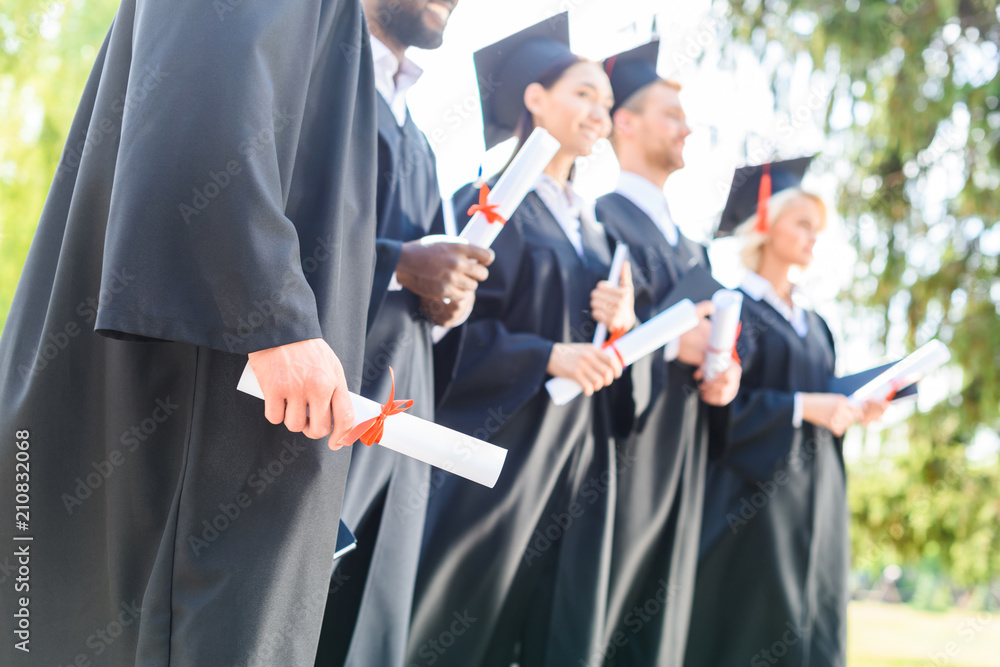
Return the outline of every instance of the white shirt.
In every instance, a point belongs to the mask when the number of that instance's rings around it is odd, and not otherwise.
[[[371,42],[374,65],[375,84],[378,92],[390,107],[398,126],[405,124],[407,114],[406,93],[417,81],[423,73],[422,69],[406,57],[401,63],[388,47],[375,37],[371,35]],[[399,291],[403,289],[394,270],[387,291]]]
[[[678,229],[671,217],[665,196],[662,190],[649,180],[634,173],[622,170],[615,192],[627,198],[642,210],[658,227],[669,244],[676,247],[679,241],[679,234]]]
[[[543,173],[534,184],[534,190],[555,218],[578,254],[582,258],[584,254],[582,235],[580,229],[580,218],[584,203],[583,199],[571,189],[558,182],[550,176]]]
[[[805,310],[797,302],[799,293],[796,287],[792,286],[792,302],[791,306],[778,294],[771,283],[755,272],[747,271],[740,285],[741,289],[758,302],[762,300],[770,305],[789,322],[799,337],[804,338],[809,332],[808,320]],[[803,420],[803,408],[801,392],[795,392],[794,397],[793,417],[792,421],[795,428],[801,428]]]
[[[374,65],[375,84],[377,90],[389,106],[399,126],[405,123],[407,113],[406,94],[411,87],[416,83],[423,73],[422,69],[406,57],[400,62],[388,47],[372,35],[371,42]]]

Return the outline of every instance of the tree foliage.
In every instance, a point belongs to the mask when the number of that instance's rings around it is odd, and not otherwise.
[[[835,79],[824,118],[832,153],[823,163],[848,165],[837,205],[859,254],[856,279],[847,294],[855,317],[877,316],[884,349],[903,344],[909,351],[935,337],[948,343],[960,375],[955,395],[884,434],[883,455],[855,465],[849,481],[856,566],[876,570],[888,563],[940,562],[960,586],[987,581],[1000,573],[1000,466],[996,459],[974,462],[967,455],[967,447],[1000,424],[1000,276],[997,257],[1000,247],[1000,82],[997,72],[1000,20],[996,0],[851,0],[834,3],[815,0],[729,0],[733,43],[752,44],[762,61],[769,46],[778,45],[789,55],[808,54],[814,70]],[[780,72],[774,72],[775,90],[780,90]]]

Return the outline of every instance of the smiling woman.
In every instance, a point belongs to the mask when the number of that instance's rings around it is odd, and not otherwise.
[[[513,660],[525,665],[575,665],[589,657],[603,624],[616,464],[606,416],[608,396],[600,391],[621,374],[620,362],[591,345],[597,319],[612,329],[629,329],[634,322],[631,283],[626,269],[622,286],[605,283],[611,259],[609,238],[570,186],[569,177],[575,158],[590,154],[596,141],[609,133],[612,95],[608,79],[600,65],[581,59],[568,49],[568,19],[565,13],[514,35],[475,54],[488,147],[517,134],[523,139],[535,127],[544,128],[560,142],[560,149],[492,246],[497,254],[488,279],[481,284],[470,320],[449,334],[434,351],[439,383],[438,422],[471,434],[498,413],[505,417],[488,439],[509,450],[504,474],[494,489],[483,491],[448,477],[430,499],[407,664],[508,667]],[[583,387],[586,396],[557,408],[542,387],[551,376],[571,378]],[[456,609],[467,612],[477,621],[459,634],[451,631]],[[457,211],[476,201],[478,192],[470,186],[456,195]],[[493,80],[500,83],[490,93],[482,90]]]

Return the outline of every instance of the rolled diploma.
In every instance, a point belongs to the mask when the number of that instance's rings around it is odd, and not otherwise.
[[[884,400],[897,390],[918,381],[941,366],[949,362],[951,358],[950,350],[938,340],[932,340],[856,391],[850,398],[852,403],[859,405],[870,399]]]
[[[704,364],[706,380],[711,380],[727,370],[732,363],[732,352],[738,329],[742,307],[742,294],[733,290],[720,290],[711,298],[716,310],[711,318],[712,324],[709,345],[710,349],[706,356]]]
[[[628,255],[628,245],[620,242],[616,244],[609,272],[608,282],[613,286],[619,285],[624,265]],[[601,347],[605,341],[608,333],[607,326],[603,323],[598,323],[595,332],[593,343],[594,347]]]
[[[511,217],[560,148],[560,143],[545,130],[539,127],[534,130],[491,191],[488,198],[489,204],[498,204],[497,213],[506,220]],[[472,244],[485,248],[489,248],[504,226],[497,223],[489,223],[483,213],[476,213],[462,231],[459,237],[467,239]]]
[[[623,336],[614,345],[622,357],[625,366],[629,366],[663,346],[668,342],[695,328],[700,320],[692,300],[684,299]],[[546,388],[554,403],[561,406],[567,404],[582,392],[582,387],[576,382],[566,378],[552,378],[546,382]],[[607,354],[614,354],[608,349]]]
[[[385,420],[382,440],[379,445],[396,452],[453,473],[490,488],[494,486],[503,467],[507,451],[489,443],[405,413],[391,415]],[[350,392],[350,397],[355,413],[356,423],[379,416],[382,408],[381,404]],[[236,389],[262,399],[264,397],[251,366],[247,363]]]

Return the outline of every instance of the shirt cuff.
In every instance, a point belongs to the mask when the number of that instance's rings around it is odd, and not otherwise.
[[[398,281],[396,272],[394,271],[391,276],[389,284],[387,288],[388,291],[400,291],[404,288]]]
[[[667,362],[671,362],[677,359],[679,355],[681,341],[679,337],[672,340],[664,346],[664,360]]]
[[[803,398],[801,392],[795,392],[794,398],[792,424],[794,428],[801,428],[803,421]]]

